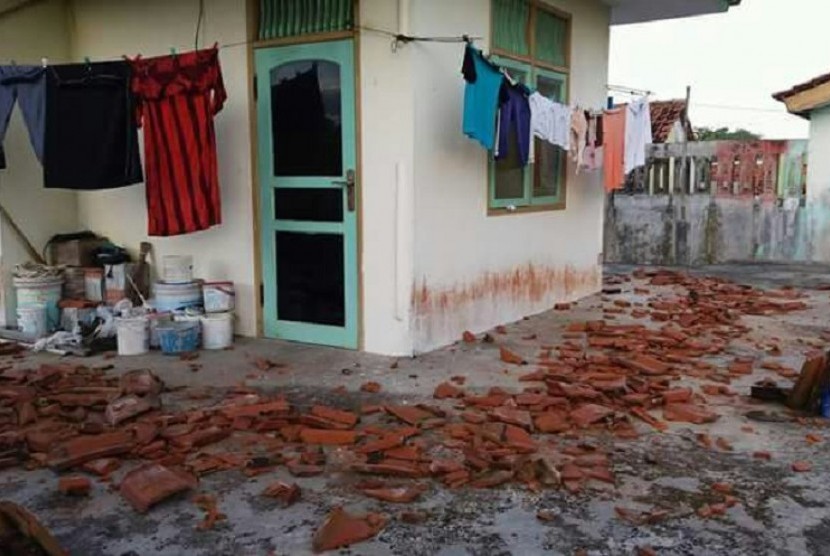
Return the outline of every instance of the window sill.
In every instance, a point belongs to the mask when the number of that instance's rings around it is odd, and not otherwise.
[[[488,208],[487,212],[487,216],[503,216],[520,214],[544,212],[566,210],[566,202],[541,205],[532,205],[517,207],[513,210],[510,210],[506,208]]]

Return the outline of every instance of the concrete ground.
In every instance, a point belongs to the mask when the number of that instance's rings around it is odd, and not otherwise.
[[[90,498],[66,498],[56,491],[57,476],[50,470],[23,471],[19,469],[0,471],[0,499],[11,499],[35,513],[72,555],[310,554],[312,533],[335,504],[357,511],[380,511],[393,517],[380,535],[340,553],[430,555],[573,554],[582,549],[593,555],[637,554],[638,548],[650,546],[659,554],[830,554],[830,436],[820,426],[783,422],[756,422],[744,416],[751,409],[763,409],[788,418],[783,406],[753,403],[747,396],[750,384],[764,376],[780,377],[758,370],[730,385],[741,395],[735,399],[715,398],[708,403],[722,418],[710,425],[673,424],[662,434],[640,422],[634,423],[642,435],[636,440],[621,441],[601,431],[588,438],[609,451],[617,484],[572,495],[563,490],[544,490],[536,495],[517,485],[485,490],[447,490],[436,482],[419,502],[403,505],[378,502],[353,491],[350,477],[338,474],[295,480],[283,469],[251,479],[236,471],[215,473],[202,478],[199,491],[216,494],[227,519],[209,532],[195,529],[203,514],[186,496],[166,501],[145,515],[136,514],[108,484],[96,483]],[[282,391],[296,404],[324,403],[353,410],[363,403],[431,402],[434,387],[454,375],[466,376],[465,391],[482,393],[496,385],[517,393],[527,385],[516,380],[528,367],[507,369],[499,360],[497,343],[459,344],[413,358],[397,359],[332,349],[260,340],[240,340],[233,351],[203,352],[197,361],[186,362],[158,355],[110,359],[71,359],[89,365],[114,364],[114,372],[151,367],[170,387],[184,386],[219,393],[241,382],[268,392]],[[710,361],[724,364],[734,356],[757,354],[765,339],[779,338],[783,363],[799,369],[807,350],[825,345],[821,335],[829,332],[830,292],[805,288],[809,310],[773,317],[743,317],[753,333],[734,342],[729,351]],[[497,335],[498,342],[531,359],[541,344],[557,344],[569,322],[602,318],[602,307],[617,298],[640,303],[648,297],[632,292],[636,282],[624,284],[620,296],[586,298],[567,311],[551,311],[507,326],[507,335]],[[698,270],[768,287],[830,284],[830,269],[814,267],[734,266]],[[710,487],[713,482],[731,483],[740,502],[723,516],[704,520],[694,513],[701,504],[714,501]],[[265,486],[279,479],[300,483],[304,500],[286,510],[259,495]],[[615,506],[644,510],[667,509],[670,517],[653,525],[635,526],[615,516]],[[704,450],[695,440],[696,432],[727,438],[734,451]],[[427,522],[412,526],[393,518],[403,509],[426,510]],[[252,362],[262,356],[287,367],[259,372]],[[810,460],[813,472],[796,474],[790,468],[794,460]],[[362,393],[358,387],[368,380],[382,384],[380,394]],[[545,523],[536,518],[538,510],[552,510],[558,517]],[[21,362],[27,366],[57,358],[40,354]],[[804,440],[809,432],[827,437],[826,442],[810,445]],[[759,449],[772,453],[771,461],[755,460],[751,454]],[[695,379],[685,377],[682,383],[695,386]],[[669,293],[673,286],[649,289]],[[630,270],[609,267],[610,274]],[[113,476],[116,485],[124,469]],[[195,373],[189,365],[202,365]],[[631,318],[620,314],[619,323]]]

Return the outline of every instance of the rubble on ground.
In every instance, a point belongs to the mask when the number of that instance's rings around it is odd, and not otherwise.
[[[737,398],[729,383],[761,367],[789,379],[796,373],[773,361],[729,357],[728,363],[718,364],[714,358],[726,356],[733,342],[746,336],[749,330],[742,318],[748,315],[777,315],[807,308],[796,290],[763,291],[712,278],[697,278],[674,272],[634,273],[651,287],[680,286],[669,293],[652,295],[644,305],[610,301],[604,305],[604,319],[569,323],[561,343],[547,343],[534,335],[520,345],[499,345],[493,356],[517,370],[516,388],[463,389],[464,376],[456,376],[434,388],[434,403],[367,403],[362,408],[298,404],[283,395],[267,395],[242,385],[227,392],[221,400],[195,395],[182,405],[182,392],[166,392],[162,381],[147,369],[116,376],[101,368],[52,363],[29,371],[8,367],[0,373],[0,467],[50,468],[57,473],[85,472],[105,481],[119,468],[130,467],[116,487],[136,512],[145,512],[170,497],[199,488],[199,476],[235,469],[252,477],[284,466],[295,478],[310,477],[336,471],[362,478],[354,489],[371,499],[398,504],[412,503],[430,488],[493,488],[512,483],[532,491],[561,487],[572,493],[615,484],[612,449],[595,439],[602,433],[622,442],[648,432],[662,433],[672,422],[703,426],[720,418],[712,399],[723,405]],[[318,551],[344,546],[378,535],[390,517],[374,513],[358,517],[336,507],[314,535],[313,548]],[[287,507],[300,499],[301,486],[277,481],[262,493]],[[210,529],[223,519],[215,498],[203,493],[194,500],[206,513],[199,529]],[[651,523],[667,517],[658,510],[644,511],[617,508],[618,517],[634,524]],[[89,495],[91,482],[81,475],[60,476],[60,491],[75,495]],[[722,486],[713,489],[724,499],[698,508],[699,516],[710,517],[737,499]],[[726,439],[699,432],[697,441],[707,449],[732,450]],[[382,389],[377,382],[357,386],[369,400]],[[793,472],[809,472],[809,462],[792,462]],[[637,321],[618,325],[615,319],[624,312]],[[262,371],[277,366],[269,360],[253,362]],[[479,340],[467,331],[461,340],[470,347]],[[545,522],[556,518],[551,511],[538,517]],[[239,440],[231,450],[224,447],[228,438]],[[694,378],[697,388],[677,382]],[[612,277],[607,284],[624,283],[623,277]],[[755,452],[753,457],[770,459],[770,453]],[[561,304],[557,310],[572,311],[572,304]],[[526,348],[531,340],[538,345],[534,353]],[[503,342],[488,335],[482,342]]]

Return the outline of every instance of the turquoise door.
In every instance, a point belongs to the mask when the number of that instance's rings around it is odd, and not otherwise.
[[[354,60],[352,40],[259,49],[255,51],[258,134],[258,151],[264,332],[267,337],[357,349],[357,234],[355,177],[356,149]]]

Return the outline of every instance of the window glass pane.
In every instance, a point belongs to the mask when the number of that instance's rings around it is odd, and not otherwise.
[[[537,78],[537,89],[540,94],[552,100],[559,102],[564,102],[565,91],[564,80],[550,77],[543,75],[539,75]]]
[[[537,139],[535,141],[536,156],[535,167],[536,173],[534,182],[533,193],[533,197],[557,197],[559,193],[560,184],[562,180],[562,172],[565,162],[566,152],[560,148],[544,141]]]
[[[494,197],[499,200],[506,199],[522,199],[525,197],[524,190],[524,174],[525,168],[521,163],[519,155],[518,143],[518,139],[515,134],[511,134],[509,141],[509,149],[507,157],[495,161],[495,180]]]
[[[565,67],[567,63],[566,57],[567,39],[567,21],[543,9],[537,9],[536,14],[536,47],[535,58],[542,61],[558,66]]]
[[[275,188],[274,193],[274,199],[275,219],[280,220],[312,221],[325,222],[343,222],[343,193],[341,189],[308,188]]]
[[[320,60],[294,61],[274,68],[270,72],[274,176],[342,176],[341,100],[340,67],[336,63]]]
[[[492,5],[493,39],[494,47],[517,55],[529,55],[528,40],[527,36],[530,8],[527,0],[493,0]]]
[[[277,313],[280,320],[338,326],[345,325],[344,266],[343,236],[337,234],[315,233],[276,232],[277,300]]]

